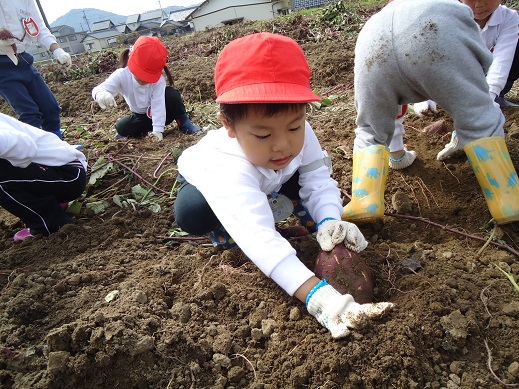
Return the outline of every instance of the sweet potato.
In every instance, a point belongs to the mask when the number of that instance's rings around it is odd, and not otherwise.
[[[351,294],[357,303],[366,303],[373,302],[373,283],[371,270],[362,257],[358,254],[349,250],[342,244],[338,244],[333,250],[328,252],[321,250],[318,254],[314,269],[314,271],[317,277],[326,279],[326,281],[342,294]]]

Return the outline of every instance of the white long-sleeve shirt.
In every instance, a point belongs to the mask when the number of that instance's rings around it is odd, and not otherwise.
[[[30,163],[36,163],[48,166],[62,166],[78,159],[86,170],[87,167],[86,159],[85,155],[66,142],[61,140],[54,134],[29,125],[21,122],[7,115],[0,113],[0,158],[7,160],[14,166],[23,168],[27,167]]]
[[[147,114],[148,109],[151,105],[151,113],[153,129],[154,132],[164,132],[164,128],[166,120],[165,93],[166,81],[162,74],[157,82],[143,85],[139,84],[133,76],[128,67],[124,67],[116,70],[104,81],[99,85],[93,88],[92,95],[95,101],[95,95],[100,91],[106,91],[110,93],[115,97],[117,94],[121,93],[132,112],[139,114]]]
[[[482,37],[487,47],[493,54],[493,60],[486,77],[490,92],[499,95],[506,83],[514,57],[519,33],[519,14],[514,10],[507,8],[506,6],[500,5],[492,14],[485,26],[481,30]]]
[[[208,132],[200,142],[184,151],[178,161],[179,173],[201,192],[219,220],[241,249],[263,273],[270,277],[289,294],[293,295],[298,288],[314,274],[297,258],[295,249],[276,231],[273,214],[268,202],[267,195],[280,189],[282,185],[291,178],[298,169],[323,158],[323,151],[310,125],[305,123],[305,142],[302,150],[287,167],[278,171],[259,167],[248,161],[236,139],[228,136],[225,128]],[[337,182],[332,179],[327,166],[320,166],[314,170],[300,173],[299,183],[302,187],[299,193],[313,219],[318,222],[327,217],[341,219],[343,209]]]
[[[25,52],[26,47],[38,43],[48,49],[53,43],[57,43],[55,37],[45,25],[41,16],[37,8],[34,0],[0,0],[0,28],[5,28],[11,32],[15,37],[22,40],[22,42],[16,41],[17,53]],[[30,33],[33,34],[37,31],[40,32],[34,37],[25,31],[24,26],[24,20]],[[6,54],[0,50],[1,56]]]

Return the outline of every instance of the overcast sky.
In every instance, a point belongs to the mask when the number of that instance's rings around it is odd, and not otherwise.
[[[57,19],[74,9],[93,8],[102,10],[125,16],[144,12],[162,7],[175,6],[188,6],[201,3],[201,0],[159,0],[132,0],[39,0],[44,13],[50,25]]]

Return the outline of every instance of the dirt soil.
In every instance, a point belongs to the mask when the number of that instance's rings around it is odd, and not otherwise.
[[[92,101],[90,91],[116,67],[69,81],[53,69],[41,69],[61,105],[64,136],[69,143],[84,145],[91,169],[97,163],[112,168],[85,190],[81,211],[74,216],[74,223],[47,238],[13,242],[13,234],[24,225],[20,220],[2,210],[0,225],[0,388],[472,388],[500,388],[519,383],[519,293],[501,270],[519,277],[519,225],[513,224],[496,229],[491,241],[490,213],[468,161],[463,155],[441,163],[434,158],[450,137],[450,133],[426,134],[421,129],[442,118],[450,132],[453,121],[442,111],[425,119],[409,113],[405,122],[407,147],[416,150],[419,157],[409,169],[389,172],[385,194],[386,214],[382,224],[360,226],[370,243],[362,255],[374,272],[375,301],[391,301],[397,306],[389,316],[341,340],[333,340],[298,300],[292,298],[258,270],[238,248],[216,253],[207,237],[178,236],[172,210],[175,197],[176,158],[182,150],[198,141],[202,135],[182,135],[174,125],[167,127],[163,143],[142,139],[115,141],[114,121],[129,111],[120,96],[115,111],[101,111]],[[336,33],[332,39],[301,39],[295,27],[292,36],[300,42],[312,70],[312,86],[331,101],[329,108],[310,108],[308,119],[333,160],[333,175],[346,195],[351,191],[352,149],[355,125],[352,82],[355,35]],[[169,63],[177,88],[182,91],[191,119],[206,130],[218,126],[212,73],[222,38],[241,34],[235,29],[164,38],[172,58]],[[506,141],[516,168],[519,172],[519,110],[506,108]],[[319,248],[314,238],[309,236],[290,240],[305,264],[312,268]],[[131,189],[137,185],[154,191],[137,201]],[[105,202],[110,206],[101,211],[91,205]],[[0,110],[13,114],[5,103]],[[519,102],[514,90],[509,99]]]

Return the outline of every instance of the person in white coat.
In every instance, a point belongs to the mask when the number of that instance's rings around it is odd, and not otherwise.
[[[15,233],[14,239],[18,241],[38,235],[46,236],[57,231],[65,225],[71,223],[70,217],[66,214],[65,210],[67,203],[80,197],[86,187],[86,171],[87,165],[85,155],[73,146],[59,139],[55,135],[24,123],[7,115],[0,113],[0,206],[23,221],[27,227]]]
[[[69,68],[72,62],[69,54],[59,47],[55,37],[45,25],[39,13],[34,0],[0,0],[0,95],[15,111],[20,121],[52,133],[62,139],[60,115],[61,108],[52,92],[42,77],[33,65],[34,57],[25,50],[30,46],[38,44],[48,49],[59,64],[65,68]]]

